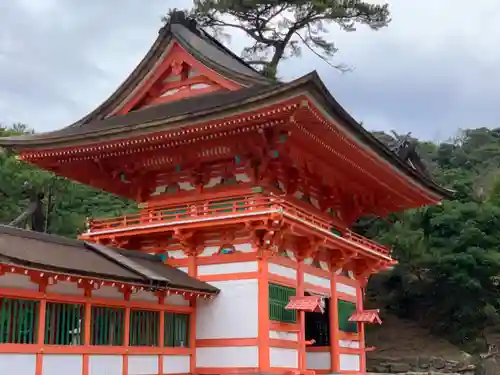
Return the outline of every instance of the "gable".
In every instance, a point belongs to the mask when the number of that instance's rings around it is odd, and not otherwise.
[[[240,89],[242,86],[220,75],[201,63],[189,53],[176,41],[172,40],[163,58],[155,65],[151,71],[137,86],[129,97],[125,99],[111,115],[122,115],[132,111],[168,102],[219,91],[234,91]]]

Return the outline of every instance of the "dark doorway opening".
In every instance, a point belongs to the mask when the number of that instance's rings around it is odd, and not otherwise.
[[[330,299],[325,297],[325,304],[324,313],[318,312],[305,312],[305,339],[309,341],[310,340],[316,340],[311,346],[330,346],[330,334],[329,303]],[[306,295],[310,295],[309,293],[305,293]]]

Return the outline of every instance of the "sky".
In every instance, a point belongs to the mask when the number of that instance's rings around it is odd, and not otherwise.
[[[301,58],[287,61],[280,65],[279,75],[288,81],[316,69],[330,91],[347,110],[368,129],[411,133],[415,136],[432,141],[444,141],[457,134],[460,129],[485,126],[500,127],[500,107],[497,103],[500,96],[500,7],[497,0],[477,0],[473,3],[465,0],[391,0],[390,4],[393,22],[386,28],[376,32],[360,26],[356,32],[346,33],[333,26],[329,28],[329,37],[340,48],[333,62],[346,64],[352,68],[352,72],[341,74],[313,55],[305,53]],[[107,98],[135,67],[152,44],[161,25],[161,17],[168,8],[189,8],[190,0],[8,0],[0,1],[0,123],[7,125],[16,122],[25,123],[39,132],[62,128],[84,116]],[[246,42],[241,38],[233,38],[228,45],[238,53]]]

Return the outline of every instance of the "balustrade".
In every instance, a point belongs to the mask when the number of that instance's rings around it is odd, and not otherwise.
[[[280,197],[263,195],[248,195],[218,199],[210,199],[188,202],[181,204],[158,206],[142,209],[139,213],[127,215],[121,217],[94,219],[88,221],[88,234],[97,234],[113,230],[126,228],[131,230],[159,224],[180,224],[200,221],[253,216],[275,212],[281,212],[287,217],[307,225],[327,231],[333,236],[337,236],[355,244],[386,255],[390,253],[389,249],[353,232],[346,228],[335,225],[333,220],[313,206],[308,210]]]

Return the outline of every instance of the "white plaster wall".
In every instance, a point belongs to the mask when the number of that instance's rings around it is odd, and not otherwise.
[[[128,365],[129,375],[149,375],[158,373],[158,355],[128,355]]]
[[[331,368],[331,358],[330,352],[306,352],[306,368],[316,370],[327,370]]]
[[[83,288],[79,288],[77,283],[65,281],[63,281],[55,280],[56,283],[52,285],[48,285],[47,288],[47,292],[54,293],[83,296],[84,294],[84,290]]]
[[[1,353],[0,356],[0,374],[31,375],[35,375],[36,361],[36,354],[5,354]]]
[[[236,280],[211,282],[212,285],[220,289],[220,294],[213,299],[209,300],[199,299],[196,312],[196,339],[203,339],[228,338],[254,338],[258,336],[258,279],[249,279],[247,280]]]
[[[250,261],[246,262],[240,262],[221,264],[202,265],[198,266],[198,276],[207,275],[216,275],[236,273],[241,273],[254,272],[258,271],[258,265],[257,261]]]
[[[167,252],[169,257],[175,259],[182,259],[187,257],[183,251],[181,250],[172,250]]]
[[[200,255],[201,257],[214,255],[215,254],[217,253],[220,247],[221,246],[208,246],[206,247],[205,247],[203,251],[202,251]]]
[[[340,366],[339,366],[341,371],[360,371],[360,356],[357,354],[340,354],[339,357]]]
[[[249,253],[254,251],[254,249],[251,243],[243,243],[241,244],[234,244],[235,250],[240,251],[245,253]]]
[[[119,291],[118,287],[107,286],[103,286],[98,289],[93,290],[92,293],[92,297],[101,298],[106,298],[123,300],[124,298],[124,294]]]
[[[39,290],[39,285],[32,282],[28,276],[24,275],[6,273],[6,274],[0,277],[0,287],[5,288],[16,288],[20,289]]]
[[[339,340],[339,346],[345,348],[360,348],[360,343],[359,341],[343,340]]]
[[[298,350],[294,349],[270,347],[270,366],[273,367],[298,368]]]
[[[165,355],[163,358],[163,374],[176,374],[191,373],[190,368],[190,355]]]
[[[320,268],[326,271],[329,271],[329,266],[327,262],[321,261],[318,263],[320,264]]]
[[[174,294],[165,298],[165,304],[181,306],[189,306],[189,301],[185,299],[182,295],[174,295]]]
[[[309,257],[310,258],[305,258],[303,262],[305,263],[303,264],[310,265],[313,263],[313,258]]]
[[[186,273],[188,273],[188,267],[178,267],[176,268]]]
[[[258,367],[258,346],[243,346],[241,347],[202,347],[196,349],[196,363],[198,368],[213,367],[219,368],[234,367],[241,367],[254,368]]]
[[[347,294],[352,296],[356,296],[356,288],[352,286],[337,282],[336,285],[336,290],[339,292]]]
[[[276,339],[294,341],[298,341],[298,334],[294,332],[275,331],[271,330],[269,333],[269,337],[272,339]]]
[[[89,375],[122,375],[123,371],[123,359],[122,355],[89,355]]]
[[[269,273],[289,278],[295,280],[297,277],[297,271],[294,269],[280,265],[272,263],[268,263],[268,271]]]
[[[252,244],[248,243],[241,243],[239,244],[233,244],[234,247],[236,251],[247,253],[255,251],[254,250]],[[206,246],[200,255],[202,257],[208,256],[211,256],[215,254],[219,251],[220,246],[219,245],[215,245],[213,246]]]
[[[83,355],[55,354],[47,354],[43,356],[42,373],[44,375],[61,375],[62,371],[68,374],[82,374],[83,359]]]
[[[157,296],[155,296],[153,292],[143,290],[141,291],[133,292],[130,297],[131,301],[142,301],[149,302],[158,303],[159,300]]]
[[[326,278],[320,277],[306,273],[304,273],[304,282],[308,283],[325,288],[330,288],[330,280]]]

